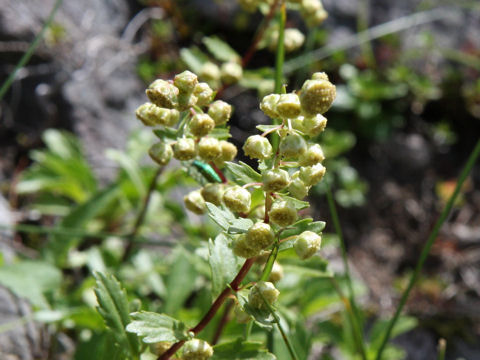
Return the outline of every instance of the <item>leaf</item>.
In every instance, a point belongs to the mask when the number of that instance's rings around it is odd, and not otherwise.
[[[221,232],[215,239],[214,241],[210,240],[209,243],[209,262],[211,270],[212,280],[212,295],[215,297],[234,279],[239,270],[242,265],[242,262],[239,257],[235,256],[229,245],[231,241]]]
[[[288,258],[282,259],[282,266],[286,273],[298,274],[302,277],[328,278],[333,276],[333,273],[327,270],[328,265],[327,261],[319,257],[312,257],[306,260],[301,260],[297,258]]]
[[[226,170],[230,173],[231,177],[237,184],[242,185],[255,182],[262,182],[262,176],[252,168],[248,165],[240,161],[239,163],[227,162],[225,164]]]
[[[178,130],[173,128],[167,127],[162,128],[154,129],[153,132],[156,136],[162,140],[168,139],[172,139],[176,140],[177,138]]]
[[[74,360],[127,360],[126,356],[122,352],[120,348],[116,346],[113,340],[113,334],[110,332],[97,333],[93,332],[91,337],[86,342],[80,341],[76,346]]]
[[[288,202],[294,206],[297,211],[300,210],[302,210],[309,207],[310,206],[309,202],[303,201],[286,195],[280,194],[281,197]]]
[[[260,360],[275,360],[276,358],[274,355],[268,352],[264,349],[262,349],[263,344],[260,342],[249,341],[245,341],[241,338],[218,345],[214,346],[214,353],[211,360],[230,360],[243,359],[247,360],[251,359]]]
[[[140,168],[138,162],[133,159],[125,153],[121,151],[114,149],[106,149],[106,157],[118,163],[128,176],[134,185],[140,197],[144,197],[146,192],[146,187],[144,182],[142,179],[141,169]]]
[[[297,235],[305,231],[311,231],[315,233],[320,235],[326,224],[322,221],[315,221],[314,223],[312,218],[306,218],[298,221],[289,227],[281,233],[281,239],[283,239]],[[294,246],[293,245],[295,239],[291,239],[281,243],[279,248],[279,252],[280,251],[286,250]]]
[[[138,336],[144,338],[141,340],[145,343],[155,343],[163,341],[174,342],[185,340],[189,340],[191,337],[188,332],[187,326],[182,322],[166,315],[152,312],[141,311],[130,314],[133,320],[125,329],[129,332],[134,333]]]
[[[279,128],[279,125],[266,125],[260,124],[262,125],[257,125],[256,128],[261,131],[264,132]]]
[[[0,284],[2,284],[19,297],[26,298],[33,305],[42,309],[48,309],[49,305],[45,297],[46,294],[60,288],[62,276],[61,272],[55,267],[48,263],[39,261],[26,261],[28,260],[0,267]]]
[[[219,140],[225,140],[233,136],[230,133],[230,127],[219,127],[215,128],[207,135],[216,138]]]
[[[98,304],[97,311],[101,314],[105,321],[106,326],[110,329],[117,344],[124,352],[130,358],[138,359],[139,353],[139,344],[136,336],[126,332],[125,328],[131,321],[126,291],[122,289],[120,284],[113,275],[107,276],[98,272],[94,274],[96,281],[96,286],[94,290],[97,297]]]
[[[236,219],[235,218],[233,214],[229,211],[228,210],[224,210],[211,203],[207,202],[206,203],[207,209],[209,217],[216,223],[225,231],[227,231],[231,225],[231,222]]]
[[[165,302],[164,311],[169,314],[175,314],[183,305],[183,304],[195,287],[195,280],[197,276],[195,268],[189,259],[188,255],[184,249],[179,247],[175,251],[172,255],[172,260],[170,272],[167,281],[167,295]]]
[[[389,321],[387,320],[377,320],[374,324],[370,332],[370,336],[371,348],[377,350],[379,348],[385,332],[387,328]],[[418,326],[418,321],[416,318],[408,316],[401,316],[396,323],[392,330],[391,339],[401,334],[409,331],[413,329]]]
[[[209,60],[207,55],[200,50],[196,47],[192,47],[190,48],[183,48],[180,52],[180,56],[184,63],[195,73],[200,73],[202,68],[203,64]]]
[[[248,231],[253,224],[253,220],[246,218],[238,218],[231,221],[230,222],[231,225],[228,229],[228,233],[244,233]]]
[[[88,222],[98,215],[101,211],[105,209],[117,195],[118,187],[114,184],[95,194],[86,202],[74,208],[58,225],[61,228],[70,228],[81,229],[85,227]],[[77,244],[81,240],[77,237],[64,235],[53,235],[47,246],[47,251],[58,266],[64,266],[66,259],[69,250]]]
[[[236,61],[240,59],[239,54],[232,48],[227,43],[215,36],[208,37],[204,37],[203,42],[207,48],[210,53],[218,60],[224,62],[232,61]]]
[[[269,310],[259,309],[253,307],[249,305],[248,300],[248,290],[244,289],[237,292],[236,295],[238,301],[240,305],[244,310],[244,311],[250,315],[254,318],[256,324],[262,328],[271,329],[274,323],[274,319]]]

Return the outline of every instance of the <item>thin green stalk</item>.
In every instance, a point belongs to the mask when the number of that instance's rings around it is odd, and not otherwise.
[[[270,275],[279,250],[279,244],[278,240],[277,240],[272,251],[269,256],[266,263],[260,279],[262,281],[267,281]]]
[[[397,309],[393,317],[389,323],[381,344],[377,353],[376,360],[380,360],[386,345],[390,338],[392,330],[396,323],[413,287],[418,279],[421,270],[440,229],[447,218],[459,193],[461,188],[477,159],[480,153],[480,140],[478,140],[468,159],[466,164],[459,177],[454,191],[448,200],[446,205],[439,217],[423,248],[413,273],[411,276],[407,287],[403,293]]]
[[[355,299],[355,295],[352,284],[350,270],[348,262],[346,247],[335,204],[330,187],[330,185],[327,181],[326,185],[327,189],[326,195],[335,230],[339,239],[340,243],[343,265],[344,265],[345,273],[349,295],[348,296],[351,307],[351,314],[354,319],[352,319],[353,326],[354,336],[359,339],[359,350],[363,359],[366,360],[366,355],[364,342],[362,332],[362,328],[358,308]]]
[[[438,343],[438,355],[437,359],[440,360],[445,360],[446,352],[446,340],[442,338],[441,338]]]
[[[52,22],[58,9],[62,2],[62,0],[57,0],[54,5],[46,21],[41,30],[34,39],[27,50],[21,58],[17,64],[14,69],[2,85],[0,89],[0,101],[1,101],[13,82],[17,73],[20,68],[24,67],[31,57],[38,46],[46,30]]]
[[[259,293],[268,309],[271,314],[272,315],[284,341],[291,356],[292,360],[297,360],[298,358],[292,345],[286,333],[281,325],[279,316],[275,313],[275,311],[265,298],[262,293]]]
[[[249,321],[246,325],[245,323],[244,340],[247,341],[251,333],[253,326],[254,321]]]

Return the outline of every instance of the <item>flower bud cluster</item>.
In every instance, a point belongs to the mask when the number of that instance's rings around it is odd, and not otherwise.
[[[150,101],[138,107],[136,114],[137,118],[145,125],[151,127],[158,127],[174,131],[177,135],[176,140],[164,137],[158,142],[152,145],[149,151],[150,157],[161,166],[167,165],[172,158],[182,161],[191,161],[200,160],[207,163],[211,162],[221,168],[226,161],[232,161],[237,154],[237,147],[229,142],[212,136],[212,131],[218,127],[224,127],[232,115],[232,106],[221,100],[213,100],[215,91],[206,83],[199,82],[197,75],[188,70],[176,75],[172,81],[157,79],[145,91]],[[190,192],[184,198],[186,208],[197,214],[203,214],[206,209],[205,201],[220,205],[224,191],[223,184],[208,184],[205,188]]]
[[[205,62],[202,66],[199,73],[199,77],[206,82],[212,86],[218,87],[222,83],[228,85],[234,84],[238,82],[242,79],[243,75],[243,69],[241,65],[238,61],[234,60],[230,60],[221,64],[220,66],[213,62],[209,61]]]
[[[213,348],[206,341],[198,339],[193,339],[186,342],[183,348],[183,353],[182,360],[206,360],[210,358],[213,354]]]

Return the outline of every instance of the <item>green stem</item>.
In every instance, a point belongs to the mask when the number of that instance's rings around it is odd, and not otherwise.
[[[447,218],[459,193],[461,188],[477,159],[480,153],[480,140],[478,140],[467,161],[467,162],[460,175],[453,193],[448,200],[446,205],[439,217],[423,248],[413,273],[411,276],[407,287],[403,293],[397,309],[393,317],[389,323],[381,344],[377,353],[376,360],[380,360],[386,345],[390,338],[392,330],[396,323],[413,287],[418,279],[421,270],[441,227]]]
[[[445,360],[446,350],[446,340],[442,338],[441,338],[438,343],[438,355],[437,359],[440,360]]]
[[[271,273],[273,266],[278,254],[279,248],[279,243],[277,239],[277,241],[269,256],[260,279],[262,281],[267,281]]]
[[[30,59],[34,52],[38,46],[46,30],[52,22],[58,9],[62,2],[62,0],[57,0],[54,5],[48,17],[41,30],[37,35],[27,50],[21,58],[15,67],[6,80],[2,85],[0,89],[0,101],[1,101],[10,87],[14,80],[19,69],[25,66]]]
[[[244,340],[247,341],[251,333],[253,326],[254,321],[250,321],[246,324],[245,325]]]
[[[352,319],[352,324],[357,325],[352,327],[353,331],[355,332],[354,337],[360,339],[359,344],[359,350],[363,359],[366,360],[366,355],[362,332],[362,328],[358,308],[355,299],[355,295],[352,284],[350,270],[348,262],[346,246],[341,228],[339,219],[332,193],[330,187],[330,185],[327,181],[326,186],[327,190],[326,192],[329,208],[336,233],[339,239],[341,249],[342,259],[345,271],[345,275],[349,294],[349,303],[351,306],[351,316],[355,319]]]

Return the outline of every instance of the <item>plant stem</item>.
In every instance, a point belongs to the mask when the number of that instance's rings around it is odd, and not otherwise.
[[[208,311],[197,325],[189,330],[196,335],[204,329],[209,323],[213,318],[227,298],[228,298],[232,291],[236,292],[239,290],[241,283],[247,274],[254,263],[255,258],[251,258],[246,260],[244,264],[236,276],[232,281],[220,294],[213,303]],[[165,353],[158,357],[158,360],[167,360],[179,350],[183,345],[186,341],[179,341],[171,346]]]
[[[262,281],[267,281],[270,275],[279,250],[279,242],[277,239],[277,241],[274,246],[274,247],[269,256],[266,263],[260,279]]]
[[[255,35],[254,39],[251,44],[249,48],[245,54],[242,59],[242,67],[245,67],[249,62],[256,51],[259,43],[263,36],[269,24],[275,13],[275,11],[278,5],[279,0],[275,0],[271,6],[269,11],[266,17],[265,17],[261,26]]]
[[[442,338],[440,338],[438,344],[438,355],[437,359],[440,360],[445,360],[446,350],[446,340]]]
[[[227,302],[224,308],[224,311],[218,325],[211,342],[211,345],[215,345],[218,341],[219,340],[224,328],[228,322],[230,312],[234,304],[234,301],[229,300],[231,301]]]
[[[41,39],[42,39],[45,32],[52,22],[58,9],[62,2],[62,0],[57,0],[54,5],[40,32],[36,36],[31,44],[8,77],[2,85],[0,89],[0,101],[1,101],[13,82],[17,73],[20,68],[24,67],[31,57],[38,46]]]
[[[253,321],[249,321],[246,325],[245,327],[244,338],[245,342],[246,340],[247,342],[250,335],[253,325]]]
[[[459,193],[461,188],[477,159],[480,153],[480,140],[478,140],[467,161],[458,179],[456,186],[445,207],[441,213],[430,234],[423,248],[413,273],[411,276],[407,287],[403,293],[397,309],[393,317],[390,321],[376,356],[376,360],[380,360],[386,345],[390,338],[392,330],[396,323],[413,287],[418,279],[421,270],[440,229],[447,218]]]
[[[127,260],[130,256],[134,248],[134,243],[133,239],[137,234],[145,218],[146,213],[153,193],[157,184],[158,179],[162,172],[164,168],[160,166],[155,173],[151,181],[141,209],[137,216],[136,220],[132,229],[128,237],[128,242],[124,253],[122,258],[122,262]]]
[[[342,259],[345,271],[345,275],[349,294],[349,304],[351,307],[351,312],[347,312],[355,319],[352,319],[352,329],[354,333],[354,337],[359,339],[359,350],[363,359],[366,360],[366,355],[362,332],[362,328],[359,314],[355,299],[355,296],[352,284],[350,270],[348,262],[347,252],[342,230],[341,228],[339,219],[335,204],[330,187],[330,185],[327,181],[326,186],[327,190],[326,192],[328,204],[335,230],[339,239],[341,249]]]

